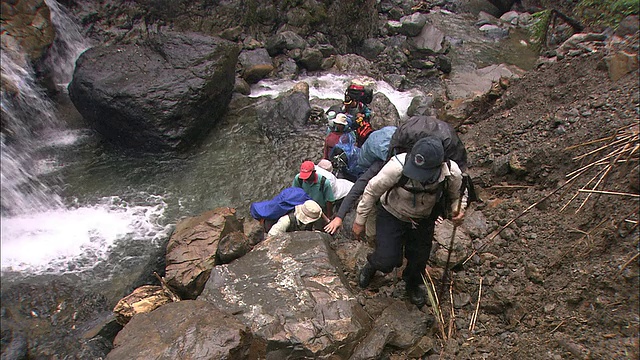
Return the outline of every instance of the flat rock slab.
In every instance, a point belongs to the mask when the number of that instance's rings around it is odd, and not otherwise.
[[[316,232],[295,232],[265,240],[245,256],[229,264],[215,267],[212,271],[204,290],[197,300],[209,302],[226,312],[236,314],[241,321],[252,329],[254,336],[265,342],[267,358],[327,358],[333,356],[348,358],[358,340],[365,336],[371,321],[349,289],[336,256],[328,245],[328,235]]]

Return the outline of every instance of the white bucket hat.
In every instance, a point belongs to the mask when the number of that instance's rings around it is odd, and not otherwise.
[[[335,119],[333,120],[334,124],[348,125],[347,118],[346,114],[340,113],[338,114],[337,114]]]
[[[318,220],[322,217],[322,210],[320,206],[316,202],[312,200],[307,200],[302,204],[295,206],[294,214],[298,220],[304,224],[308,224]]]
[[[333,172],[333,167],[331,162],[327,159],[321,159],[317,164],[317,166],[329,172]]]

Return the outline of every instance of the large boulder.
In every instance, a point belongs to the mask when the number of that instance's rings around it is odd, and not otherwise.
[[[216,257],[220,241],[228,235],[235,232],[244,237],[242,225],[236,217],[234,208],[217,208],[195,217],[191,217],[181,220],[178,224],[168,243],[166,253],[166,272],[165,279],[170,288],[175,291],[182,299],[194,299],[199,295],[208,279],[211,269],[217,264]]]
[[[80,113],[98,132],[111,141],[131,148],[154,151],[163,150],[182,150],[202,139],[225,112],[230,101],[235,82],[235,71],[239,50],[237,45],[226,40],[194,33],[162,33],[150,38],[145,43],[117,46],[100,46],[90,49],[81,55],[77,61],[73,79],[69,86],[70,98]]]
[[[265,348],[267,359],[322,358],[348,359],[355,345],[365,336],[370,323],[369,318],[353,295],[340,268],[340,262],[328,243],[328,235],[316,232],[294,232],[267,239],[255,246],[251,252],[229,264],[215,267],[212,271],[210,278],[198,300],[211,303],[224,312],[236,314],[239,320],[252,329],[254,335]]]
[[[272,101],[265,101],[257,106],[259,127],[262,133],[269,138],[274,140],[283,138],[288,136],[292,133],[306,125],[311,114],[311,107],[309,99],[308,89],[296,87],[284,95]]]
[[[107,356],[108,360],[123,360],[136,359],[140,360],[207,359],[240,359],[258,358],[257,354],[252,354],[251,346],[253,338],[249,329],[238,321],[231,315],[223,313],[213,306],[204,302],[188,300],[166,304],[149,313],[139,314],[134,317],[115,338],[114,348]]]

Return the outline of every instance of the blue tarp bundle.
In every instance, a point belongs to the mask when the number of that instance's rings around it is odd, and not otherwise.
[[[290,187],[284,189],[272,199],[259,202],[255,202],[250,205],[250,212],[252,217],[257,220],[266,219],[276,220],[290,211],[294,209],[295,206],[303,203],[307,200],[312,200],[302,188],[294,187]]]

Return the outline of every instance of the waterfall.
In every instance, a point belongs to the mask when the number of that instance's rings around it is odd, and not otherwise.
[[[86,133],[85,129],[68,130],[65,120],[58,118],[56,105],[39,85],[29,60],[20,49],[3,47],[1,53],[2,86],[1,100],[2,120],[0,138],[1,167],[1,206],[0,210],[2,271],[15,271],[27,274],[77,272],[90,269],[107,259],[115,243],[137,240],[151,242],[166,237],[167,227],[159,224],[166,206],[162,198],[152,195],[141,205],[123,200],[119,194],[92,199],[86,204],[74,204],[75,198],[65,200],[59,193],[59,185],[65,186],[65,181],[58,171],[68,165],[59,159],[75,151],[74,147]],[[51,11],[51,21],[56,29],[56,37],[45,58],[45,66],[57,85],[62,96],[66,96],[66,88],[72,77],[76,59],[89,45],[66,9],[53,0],[45,0]]]
[[[86,49],[90,47],[89,42],[83,37],[77,24],[72,20],[72,16],[67,9],[60,5],[54,0],[44,0],[51,11],[51,20],[54,26],[57,30],[56,37],[52,48],[47,57],[47,64],[53,75],[56,82],[65,92],[68,84],[71,81],[74,69],[75,61]]]
[[[50,134],[50,130],[60,126],[59,121],[55,115],[53,104],[46,96],[43,90],[38,87],[35,80],[33,68],[25,61],[21,61],[20,54],[12,53],[6,50],[1,53],[1,64],[3,89],[0,101],[1,105],[3,124],[3,130],[0,136],[1,168],[1,216],[16,215],[36,211],[40,211],[61,205],[60,197],[49,190],[46,185],[39,181],[37,168],[38,160],[35,156],[40,148],[46,144],[46,134]]]

